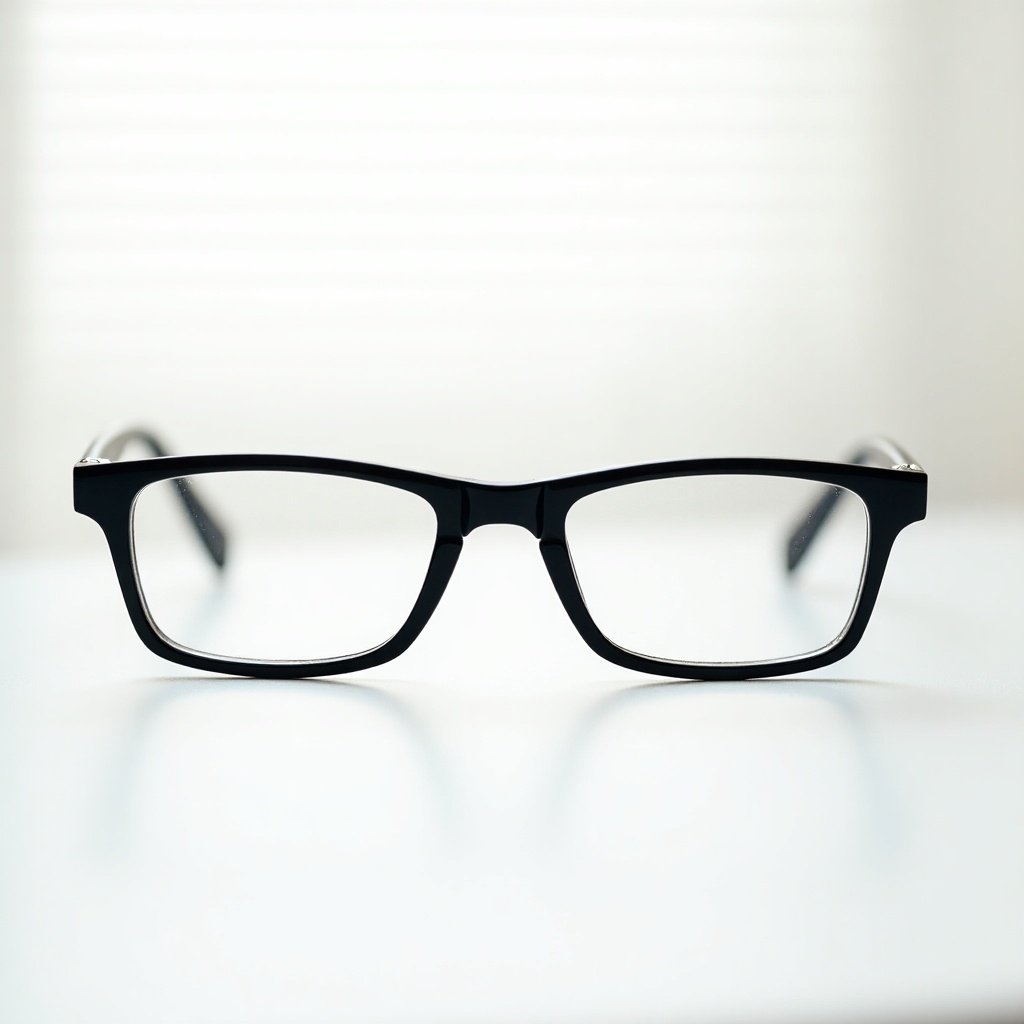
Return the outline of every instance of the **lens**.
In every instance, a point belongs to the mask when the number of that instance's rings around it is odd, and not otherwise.
[[[133,511],[133,540],[140,588],[153,623],[173,644],[203,653],[240,660],[290,661],[327,660],[363,652],[386,642],[406,621],[425,579],[437,531],[436,517],[428,501],[399,488],[336,476],[298,472],[243,471],[205,474],[150,485],[139,494]],[[203,542],[204,523],[182,498],[183,492],[200,503],[223,530],[226,540],[225,567],[219,570]]]
[[[758,663],[789,659],[829,647],[844,633],[858,599],[867,550],[868,516],[862,500],[850,491],[800,479],[763,476],[718,475],[681,477],[613,487],[582,498],[570,509],[566,525],[568,545],[582,594],[597,628],[616,645],[646,657],[691,663]],[[829,491],[841,497],[795,572],[786,573],[787,539]]]

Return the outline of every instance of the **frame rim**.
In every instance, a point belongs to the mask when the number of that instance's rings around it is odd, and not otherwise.
[[[420,634],[439,603],[458,562],[464,537],[480,526],[501,523],[523,526],[537,537],[542,558],[565,611],[585,643],[604,660],[633,671],[670,678],[700,680],[764,678],[815,669],[841,660],[859,644],[876,602],[893,543],[902,529],[926,517],[927,474],[915,466],[912,470],[810,460],[738,457],[681,459],[622,466],[521,483],[491,483],[320,455],[244,454],[169,456],[119,462],[92,460],[75,465],[73,474],[75,510],[97,522],[106,536],[125,603],[136,632],[147,647],[165,660],[202,670],[264,678],[294,678],[346,674],[389,662],[405,651]],[[301,472],[347,477],[394,487],[419,495],[431,505],[437,517],[437,531],[424,581],[410,614],[392,637],[372,649],[346,656],[312,661],[266,661],[223,657],[180,646],[160,631],[148,612],[137,573],[132,536],[132,510],[137,496],[150,484],[181,477],[241,471]],[[796,478],[845,488],[860,497],[867,512],[868,534],[861,586],[843,633],[830,645],[796,657],[762,662],[722,663],[666,661],[638,654],[616,644],[599,629],[589,612],[573,566],[565,526],[569,511],[582,497],[618,486],[677,477],[709,475],[754,475]]]

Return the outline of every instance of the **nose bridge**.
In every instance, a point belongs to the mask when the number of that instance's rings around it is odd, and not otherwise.
[[[542,520],[543,483],[507,484],[491,484],[466,481],[463,485],[463,501],[462,532],[464,537],[479,526],[502,524],[522,527],[539,538],[541,534]]]

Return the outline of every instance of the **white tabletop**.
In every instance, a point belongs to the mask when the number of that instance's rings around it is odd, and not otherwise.
[[[971,1019],[1024,1012],[1024,517],[1021,511],[933,515],[898,541],[873,621],[857,653],[829,669],[793,680],[669,685],[607,665],[588,650],[567,621],[527,533],[498,527],[473,534],[438,613],[411,650],[391,665],[344,680],[283,682],[208,677],[150,656],[133,634],[106,559],[71,561],[9,560],[0,566],[0,815],[1,821],[0,1019],[22,1022],[421,1022],[602,1022]]]

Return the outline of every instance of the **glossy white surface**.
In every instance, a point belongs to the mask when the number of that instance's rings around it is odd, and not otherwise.
[[[668,685],[606,665],[587,650],[563,614],[527,533],[493,528],[472,535],[442,606],[414,648],[394,664],[344,681],[288,682],[209,678],[151,657],[131,632],[107,561],[10,562],[0,569],[2,896],[0,1017],[14,1024],[74,1021],[722,1021],[879,1020],[990,1016],[1024,1010],[1024,669],[1019,645],[1024,612],[1024,515],[1019,511],[929,518],[901,538],[867,638],[852,657],[815,676],[772,682]]]

